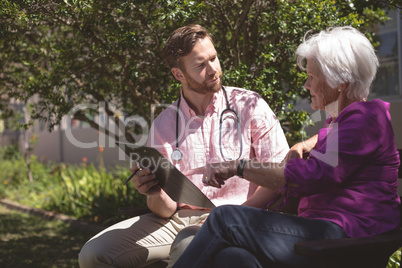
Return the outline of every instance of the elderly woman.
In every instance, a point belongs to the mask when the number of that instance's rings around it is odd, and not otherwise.
[[[316,136],[291,148],[286,162],[281,165],[247,160],[233,161],[209,165],[204,178],[207,183],[213,186],[220,187],[226,179],[236,175],[264,187],[273,189],[287,196],[301,197],[298,209],[298,216],[241,206],[225,206],[214,209],[199,232],[174,267],[316,267],[310,260],[294,253],[294,244],[300,241],[315,239],[329,239],[372,236],[392,230],[399,226],[399,198],[397,192],[398,169],[400,162],[398,153],[396,149],[389,111],[389,104],[380,100],[366,101],[370,86],[376,74],[378,63],[373,47],[365,36],[352,27],[338,27],[328,29],[310,37],[299,46],[296,52],[299,67],[306,70],[308,75],[305,87],[311,93],[311,105],[313,109],[327,111],[329,116],[324,127]],[[307,160],[301,159],[304,152],[310,153]]]

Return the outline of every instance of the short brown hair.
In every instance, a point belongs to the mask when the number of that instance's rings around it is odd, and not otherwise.
[[[192,50],[197,41],[206,37],[213,41],[212,35],[203,27],[197,24],[191,24],[186,26],[179,28],[173,32],[173,33],[167,40],[163,49],[163,53],[162,55],[164,60],[170,69],[171,68],[176,67],[181,68],[181,58],[189,54]]]

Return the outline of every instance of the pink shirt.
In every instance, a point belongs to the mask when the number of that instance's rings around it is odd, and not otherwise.
[[[176,116],[177,100],[160,114],[154,121],[151,127],[148,140],[148,146],[156,148],[184,174],[189,170],[204,166],[208,163],[224,161],[220,149],[220,143],[224,148],[225,157],[231,156],[235,159],[239,156],[240,150],[237,122],[233,113],[224,114],[230,118],[224,120],[222,127],[222,143],[219,142],[220,130],[220,116],[223,110],[227,108],[226,101],[223,91],[221,90],[214,95],[203,117],[196,116],[195,112],[190,108],[182,94],[180,103],[179,118],[179,149],[183,154],[183,158],[176,163],[171,159],[171,155],[176,146]],[[250,159],[255,158],[261,161],[280,162],[285,156],[289,149],[285,136],[278,120],[265,101],[257,93],[243,89],[230,87],[225,87],[228,96],[230,107],[238,114],[241,124],[242,152],[240,158]],[[216,206],[227,204],[243,204],[255,191],[257,186],[237,177],[225,181],[225,185],[221,188],[206,186],[202,183],[202,173],[187,176]]]

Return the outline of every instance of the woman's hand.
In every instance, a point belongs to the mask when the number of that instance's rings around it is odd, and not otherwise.
[[[225,184],[225,180],[226,180],[236,175],[237,172],[238,160],[235,160],[231,161],[214,163],[210,163],[206,165],[206,170],[203,177],[203,183],[206,185],[214,186],[215,187],[220,188]]]
[[[298,158],[303,158],[304,154],[306,154],[310,153],[312,149],[314,149],[317,143],[318,135],[316,135],[304,141],[296,144],[290,148],[289,152],[288,152],[283,161],[286,163],[287,162],[291,159]]]
[[[285,162],[287,162],[291,159],[298,158],[303,158],[304,148],[303,143],[298,143],[291,147],[284,159]]]

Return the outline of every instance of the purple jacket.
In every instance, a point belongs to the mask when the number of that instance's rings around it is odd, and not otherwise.
[[[331,126],[327,122],[324,128],[319,131],[317,144],[307,160],[299,159],[293,159],[288,162],[285,169],[285,175],[287,182],[287,194],[301,197],[298,212],[300,217],[328,220],[341,226],[349,237],[360,237],[376,235],[397,228],[400,221],[399,205],[400,201],[397,190],[398,180],[399,155],[396,148],[389,110],[390,104],[377,99],[369,102],[357,102],[350,105],[342,111]]]

